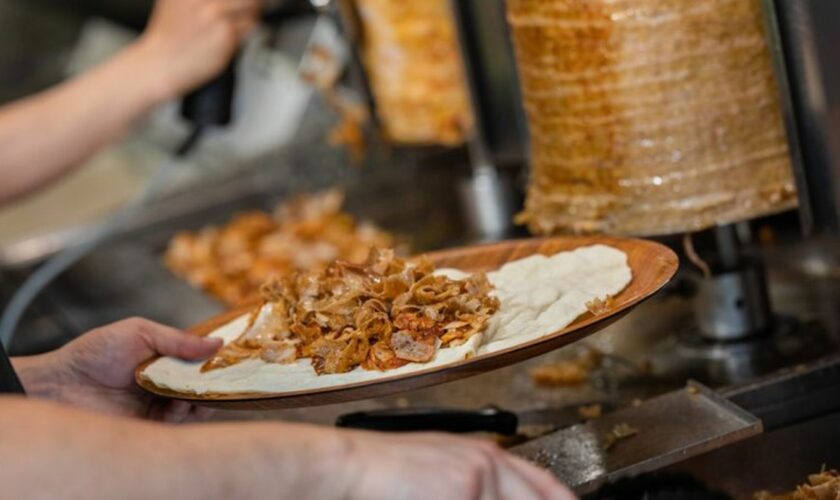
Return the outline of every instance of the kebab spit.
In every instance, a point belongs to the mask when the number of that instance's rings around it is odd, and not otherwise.
[[[776,83],[759,0],[701,0],[689,3],[677,0],[552,0],[509,0],[508,10],[531,137],[532,173],[525,210],[519,219],[537,233],[598,232],[650,235],[694,231],[794,208],[796,196]]]
[[[688,3],[676,0],[508,0],[507,6],[524,103],[529,125],[532,169],[525,207],[517,219],[537,234],[605,232],[648,236],[696,232],[713,228],[715,251],[701,259],[686,236],[686,254],[704,275],[694,277],[698,292],[694,305],[700,337],[713,341],[734,341],[774,330],[760,258],[744,251],[744,240],[734,226],[738,222],[795,208],[797,201],[794,177],[761,0],[702,0]]]
[[[375,103],[377,117],[385,137],[393,143],[407,145],[438,145],[451,146],[463,144],[472,131],[473,121],[457,38],[456,28],[448,0],[403,1],[399,0],[352,0],[358,18],[360,34],[358,48]]]
[[[486,134],[477,124],[479,96],[468,62],[472,54],[464,47],[464,28],[456,12],[458,4],[449,0],[404,1],[400,0],[338,0],[337,4],[346,37],[355,47],[373,118],[378,130],[387,142],[398,147],[466,147],[472,174],[460,180],[458,188],[469,236],[474,239],[493,240],[511,236],[518,195],[512,176],[501,172],[487,146]],[[331,136],[332,142],[348,144],[358,160],[361,149],[353,138],[360,137],[356,127],[338,127]],[[354,107],[338,106],[344,119],[342,124],[358,124]]]

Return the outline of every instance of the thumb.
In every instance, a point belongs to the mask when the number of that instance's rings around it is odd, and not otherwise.
[[[196,336],[180,330],[149,322],[146,326],[146,339],[149,346],[154,352],[161,355],[175,357],[186,360],[198,360],[207,358],[216,352],[222,345],[221,339]]]

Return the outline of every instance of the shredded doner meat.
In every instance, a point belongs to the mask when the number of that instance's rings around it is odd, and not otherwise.
[[[363,265],[337,261],[320,272],[300,272],[266,285],[263,290],[264,302],[252,315],[249,325],[240,337],[223,348],[202,367],[204,371],[228,366],[247,359],[261,359],[267,362],[288,363],[300,358],[310,358],[313,367],[318,374],[347,372],[359,366],[369,370],[388,370],[413,362],[427,362],[433,359],[438,348],[461,345],[474,335],[484,330],[491,315],[499,309],[499,299],[489,294],[493,287],[483,273],[474,274],[460,281],[436,274],[434,266],[428,259],[411,264],[394,257],[393,250],[374,250]]]
[[[260,286],[268,280],[289,275],[296,271],[322,270],[331,262],[338,259],[359,263],[364,261],[372,247],[392,247],[396,243],[391,235],[368,223],[358,222],[341,209],[345,197],[338,189],[299,197],[279,206],[274,214],[255,211],[239,214],[223,227],[207,227],[197,232],[180,232],[170,241],[164,260],[169,269],[193,285],[230,305],[237,305],[259,299]]]
[[[840,475],[837,470],[824,470],[816,474],[809,475],[807,483],[798,486],[795,491],[786,493],[776,494],[765,491],[754,493],[753,500],[837,500],[840,496]]]

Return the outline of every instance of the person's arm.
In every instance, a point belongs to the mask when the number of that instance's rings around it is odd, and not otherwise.
[[[202,499],[365,499],[460,499],[464,498],[536,500],[570,499],[574,496],[548,473],[506,454],[492,444],[464,438],[431,434],[394,436],[363,432],[346,432],[303,425],[279,423],[234,423],[173,426],[90,414],[59,405],[3,396],[0,402],[0,480],[5,498],[37,498],[142,499],[155,498]]]
[[[66,83],[0,109],[0,199],[0,203],[16,198],[45,184],[83,162],[102,147],[124,135],[135,122],[160,103],[183,94],[219,73],[229,61],[241,41],[256,21],[263,0],[158,0],[148,28],[138,41],[110,60]]]
[[[125,417],[149,417],[178,422],[200,418],[202,414],[187,404],[152,399],[133,383],[134,366],[157,353],[189,359],[204,359],[218,349],[219,343],[135,317],[91,331],[50,354],[11,359],[30,397],[49,400],[50,404],[13,397],[0,398],[0,482],[10,498],[269,498],[419,499],[567,499],[573,497],[550,474],[505,453],[491,443],[443,435],[388,435],[285,424],[206,424],[175,427]],[[111,415],[96,415],[70,408],[66,405]]]
[[[325,468],[347,458],[348,451],[337,438],[315,428],[289,425],[255,424],[224,424],[176,427],[135,420],[101,416],[58,405],[17,398],[0,397],[0,480],[4,498],[51,498],[127,499],[172,498],[184,499],[339,498],[338,481],[323,481]]]

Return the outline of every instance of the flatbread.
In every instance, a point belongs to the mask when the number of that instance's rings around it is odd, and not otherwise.
[[[541,337],[564,328],[588,310],[587,304],[594,300],[605,300],[623,290],[633,277],[625,253],[606,245],[594,245],[549,256],[535,255],[509,263],[488,275],[501,302],[499,311],[491,318],[487,331],[472,337],[462,346],[439,349],[434,359],[427,363],[411,363],[400,368],[383,372],[365,370],[359,367],[347,373],[317,375],[306,358],[287,365],[267,363],[261,360],[248,360],[232,366],[201,373],[201,362],[185,362],[174,358],[162,358],[149,365],[141,375],[159,387],[185,393],[203,394],[212,393],[274,393],[307,390],[368,381],[410,373],[460,362],[473,356],[493,352]],[[247,326],[249,315],[243,315],[211,333],[211,337],[221,338],[227,343],[237,338]],[[446,269],[437,272],[457,279],[468,275],[458,270]]]
[[[506,264],[497,271],[488,273],[488,278],[495,286],[495,293],[500,299],[501,307],[491,319],[486,334],[486,341],[479,349],[479,354],[489,353],[538,338],[564,328],[588,310],[587,304],[596,300],[605,300],[621,292],[632,279],[632,272],[622,251],[603,245],[594,245],[556,254],[552,256],[534,255]]]

